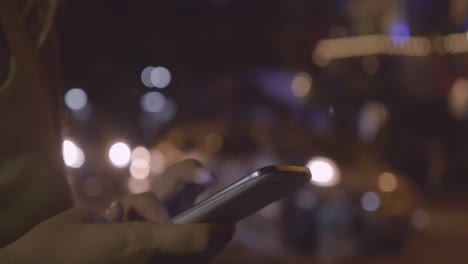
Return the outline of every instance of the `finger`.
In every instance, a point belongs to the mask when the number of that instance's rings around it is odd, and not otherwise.
[[[158,200],[155,195],[151,192],[141,193],[142,194],[131,195],[127,196],[120,200],[122,214],[121,217],[121,221],[138,221],[147,220],[155,222],[163,222],[167,221],[168,217],[167,212],[162,204]]]
[[[113,201],[110,205],[108,209],[105,212],[105,218],[112,222],[118,222],[123,221],[124,210],[123,207],[122,203],[119,201]]]
[[[201,255],[225,246],[231,239],[233,234],[233,230],[231,226],[201,223],[202,224],[192,224],[180,225],[160,223],[142,222],[128,222],[124,223],[100,224],[93,224],[96,234],[106,235],[111,237],[115,240],[122,240],[124,246],[120,253],[125,257],[143,253],[144,252],[151,255],[166,256],[178,256]]]
[[[193,179],[199,169],[204,169],[203,164],[196,160],[192,159],[188,159],[177,163],[167,168],[163,174],[159,178],[153,189],[155,193],[160,200],[164,200],[168,199],[176,193],[178,185],[189,182]]]
[[[52,221],[69,222],[91,223],[104,223],[108,220],[88,209],[79,207],[75,207],[67,210],[59,214],[55,217],[51,218]]]
[[[177,163],[167,169],[159,178],[159,179],[154,186],[154,191],[164,204],[168,211],[171,217],[176,215],[184,211],[193,206],[198,196],[208,187],[216,182],[216,177],[197,160],[190,159]]]

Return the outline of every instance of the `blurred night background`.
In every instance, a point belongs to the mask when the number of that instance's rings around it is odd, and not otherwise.
[[[105,209],[111,201],[129,193],[144,192],[157,182],[158,175],[170,164],[188,158],[197,158],[217,175],[217,184],[210,189],[211,193],[263,166],[274,164],[309,166],[313,175],[311,183],[290,197],[269,206],[241,222],[234,241],[214,262],[226,263],[464,263],[468,257],[468,199],[466,191],[468,184],[468,0],[208,0],[100,0],[66,1],[59,14],[67,117],[67,139],[64,143],[64,159],[70,170],[70,183],[79,202],[97,211]]]

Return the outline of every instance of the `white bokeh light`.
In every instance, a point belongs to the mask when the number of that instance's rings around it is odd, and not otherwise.
[[[361,207],[365,210],[371,212],[373,212],[380,208],[381,202],[381,201],[378,195],[374,192],[365,192],[361,197]]]
[[[149,150],[142,146],[140,146],[135,148],[132,152],[131,156],[131,160],[130,173],[133,178],[138,179],[144,179],[148,177],[150,173],[150,167],[151,155],[149,151]]]
[[[130,174],[133,178],[138,179],[144,179],[148,177],[150,173],[150,168],[149,164],[144,165],[142,166],[135,163],[132,163],[130,166]]]
[[[87,96],[84,90],[83,90],[79,88],[73,88],[66,92],[64,98],[65,103],[69,109],[70,108],[71,110],[78,111],[83,109],[86,107],[88,100]]]
[[[109,152],[109,158],[113,165],[120,168],[127,166],[129,164],[131,157],[131,151],[129,147],[126,143],[122,142],[117,142],[110,147]]]
[[[64,140],[62,146],[62,153],[64,162],[67,167],[75,168],[79,168],[82,167],[85,161],[85,157],[83,152],[75,143],[70,140]]]
[[[341,176],[338,167],[334,161],[330,159],[323,157],[317,157],[312,159],[308,162],[306,166],[310,169],[312,175],[311,179],[311,183],[318,186],[323,187],[329,187],[337,185],[339,183]]]
[[[144,111],[152,113],[156,113],[161,112],[164,108],[166,104],[166,98],[161,93],[157,92],[148,92],[143,95],[140,102],[141,106]]]
[[[141,80],[144,85],[150,88],[154,87],[154,86],[151,81],[151,72],[153,71],[154,67],[150,66],[144,69],[141,74]]]
[[[151,70],[150,77],[151,84],[155,87],[160,88],[164,88],[168,86],[170,84],[171,80],[171,74],[169,70],[163,67],[156,67]]]
[[[143,167],[150,163],[151,157],[151,155],[148,149],[142,146],[137,146],[139,147],[134,148],[131,155],[132,163],[136,163],[134,164],[138,167]]]

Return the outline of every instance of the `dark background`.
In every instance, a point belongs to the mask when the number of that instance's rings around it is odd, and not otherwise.
[[[464,262],[462,247],[468,240],[467,231],[463,223],[468,217],[465,212],[468,165],[468,125],[466,111],[458,116],[453,116],[449,99],[455,83],[468,77],[466,54],[439,51],[435,48],[438,36],[466,32],[467,1],[409,0],[359,0],[351,1],[261,0],[159,1],[159,0],[67,1],[60,11],[59,22],[62,44],[65,90],[80,87],[88,94],[87,112],[69,111],[69,137],[78,142],[87,158],[82,168],[72,170],[72,184],[79,200],[98,210],[105,208],[110,201],[127,193],[128,168],[118,169],[112,167],[107,158],[108,146],[116,139],[123,139],[132,147],[141,145],[165,155],[165,166],[186,157],[197,157],[219,176],[218,188],[261,166],[278,163],[304,166],[312,157],[321,156],[334,160],[341,173],[341,181],[337,186],[326,188],[309,185],[302,195],[297,194],[272,209],[247,219],[233,244],[219,259],[220,263],[254,261],[258,263],[302,263],[314,258],[317,263],[414,262],[438,263],[447,261]],[[411,36],[427,37],[432,47],[426,56],[407,56],[383,54],[336,59],[325,66],[315,64],[312,55],[320,40],[390,33],[393,24],[404,23]],[[175,103],[175,114],[166,120],[154,119],[140,108],[140,97],[150,91],[158,91]],[[171,71],[171,84],[165,89],[148,88],[141,81],[141,71],[148,66],[163,66]],[[290,83],[301,71],[312,79],[311,91],[303,98],[294,97]],[[398,177],[398,190],[390,194],[379,192],[376,182],[379,175],[388,170]],[[360,200],[366,191],[376,191],[383,205],[374,213],[361,209]],[[207,136],[213,133],[222,138],[222,147],[211,152]],[[454,98],[461,98],[461,109],[468,104],[468,87],[463,83]],[[367,122],[375,130],[368,138],[362,135],[359,122]],[[366,114],[381,116],[382,108],[385,113],[383,120],[366,119]],[[312,202],[304,208],[298,203],[302,198]],[[365,110],[369,102],[373,102],[378,110]]]

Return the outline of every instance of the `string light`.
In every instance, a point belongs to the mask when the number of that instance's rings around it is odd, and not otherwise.
[[[446,51],[451,54],[455,54],[468,52],[468,41],[466,35],[466,33],[460,33],[456,34],[452,34],[448,35],[444,38],[443,46]]]
[[[384,54],[388,55],[411,56],[427,56],[431,53],[432,47],[431,41],[425,37],[413,37],[389,36],[388,35],[373,35],[341,38],[322,40],[318,42],[312,54],[312,59],[314,63],[321,67],[326,67],[332,60],[340,59],[365,56],[380,55]],[[454,45],[453,36],[444,42],[444,46],[451,46],[446,50],[461,51],[468,51],[468,44],[465,37],[464,48]],[[456,43],[461,43],[461,42],[458,35]]]

